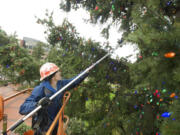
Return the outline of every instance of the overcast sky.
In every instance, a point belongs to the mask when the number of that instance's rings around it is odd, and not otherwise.
[[[102,37],[101,36],[100,31],[102,28],[102,26],[97,26],[89,24],[86,24],[83,20],[83,18],[88,19],[89,17],[87,12],[83,10],[79,10],[76,12],[65,13],[59,9],[59,5],[60,1],[58,0],[1,0],[0,3],[0,27],[8,34],[12,34],[16,32],[18,36],[18,38],[22,39],[24,37],[28,37],[36,39],[45,42],[47,42],[45,38],[44,32],[45,28],[41,25],[36,23],[36,19],[35,16],[39,17],[40,18],[44,18],[45,16],[45,11],[47,8],[50,12],[54,10],[54,20],[56,24],[61,24],[64,18],[68,18],[69,22],[72,23],[80,34],[80,36],[87,38],[85,39],[91,38],[97,41],[102,42],[107,41]],[[125,47],[120,49],[115,53],[120,55],[118,56],[126,56],[133,53],[134,52],[133,47],[128,46],[130,47]],[[115,45],[117,41],[118,38],[121,38],[121,33],[119,33],[115,32],[112,28],[109,41],[111,45]],[[134,58],[132,58],[132,61],[134,61]]]

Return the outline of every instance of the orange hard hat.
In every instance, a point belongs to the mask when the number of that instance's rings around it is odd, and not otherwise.
[[[53,63],[48,62],[44,64],[43,64],[40,69],[40,77],[41,75],[40,81],[41,81],[51,75],[59,70],[59,67]]]

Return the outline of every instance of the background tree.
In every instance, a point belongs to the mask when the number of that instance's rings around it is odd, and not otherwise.
[[[26,80],[29,84],[33,81],[39,79],[39,69],[40,63],[34,59],[30,54],[29,56],[28,50],[19,46],[17,38],[16,39],[15,35],[9,36],[4,32],[2,32],[1,41],[2,45],[3,44],[0,48],[0,55],[1,59],[0,60],[1,76],[3,76],[4,77],[6,82],[15,83],[22,83]]]
[[[3,31],[0,27],[0,44],[1,42],[0,46],[4,45],[9,43],[9,39],[8,36],[5,31]]]
[[[44,43],[40,42],[38,42],[36,46],[33,48],[32,55],[35,59],[40,60],[42,60],[44,55],[45,55],[45,47],[46,45]]]

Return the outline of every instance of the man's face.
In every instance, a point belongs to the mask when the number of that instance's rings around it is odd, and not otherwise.
[[[61,75],[61,71],[59,71],[54,75],[54,79],[57,80],[57,81],[62,79]]]

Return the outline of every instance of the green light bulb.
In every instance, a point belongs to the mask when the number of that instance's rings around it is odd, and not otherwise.
[[[164,88],[162,92],[164,93],[168,90],[165,89]]]
[[[112,6],[112,10],[115,10],[115,8],[113,4]]]

